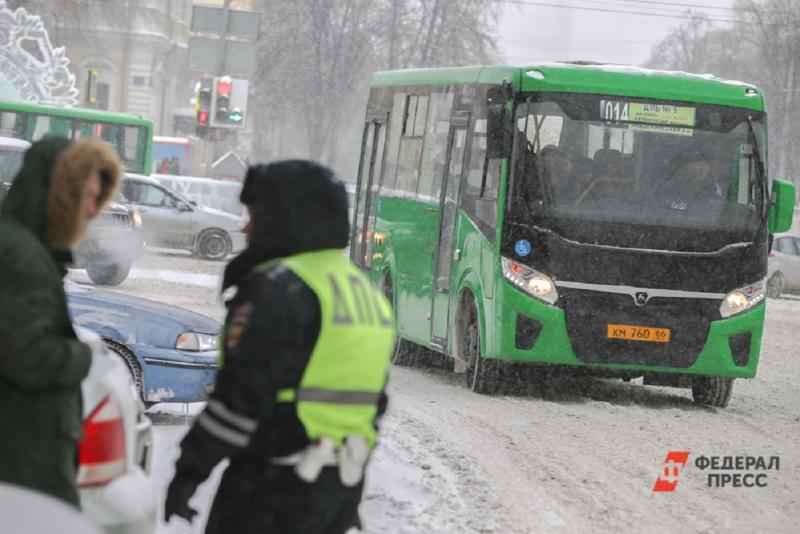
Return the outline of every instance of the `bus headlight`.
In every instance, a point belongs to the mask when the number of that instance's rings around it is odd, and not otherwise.
[[[728,317],[739,313],[751,308],[763,300],[766,295],[766,278],[746,286],[732,291],[726,295],[720,307],[720,312],[723,317]]]
[[[558,294],[554,282],[549,276],[534,270],[527,266],[507,258],[503,257],[501,261],[503,273],[506,279],[520,289],[528,294],[549,304],[555,304],[558,298]]]

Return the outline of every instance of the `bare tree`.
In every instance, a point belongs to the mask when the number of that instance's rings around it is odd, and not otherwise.
[[[259,6],[263,15],[264,36],[259,44],[258,71],[256,77],[255,113],[259,131],[254,139],[253,153],[258,158],[301,156],[322,160],[348,172],[355,170],[361,126],[371,73],[379,69],[471,64],[490,61],[495,55],[495,44],[491,34],[497,15],[497,2],[476,0],[297,0],[293,2],[262,0]]]
[[[681,24],[659,43],[653,47],[647,66],[660,68],[685,70],[691,72],[701,72],[707,69],[709,41],[709,34],[712,28],[711,20],[705,15],[687,11],[688,20]]]
[[[702,73],[708,72],[724,78],[737,79],[753,83],[761,88],[765,95],[770,113],[769,130],[771,149],[771,168],[781,177],[800,182],[794,178],[800,171],[800,153],[794,149],[793,142],[800,134],[800,128],[793,119],[795,109],[800,102],[798,78],[800,74],[800,4],[794,0],[737,0],[733,7],[736,21],[731,27],[717,28],[707,18],[694,15],[654,47],[646,66]]]

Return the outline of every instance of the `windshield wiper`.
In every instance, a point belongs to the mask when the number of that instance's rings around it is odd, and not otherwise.
[[[747,121],[749,134],[753,148],[754,156],[755,160],[757,177],[760,183],[762,192],[762,215],[767,215],[769,205],[768,190],[768,186],[765,167],[761,158],[758,142],[753,124],[752,117],[748,116]]]

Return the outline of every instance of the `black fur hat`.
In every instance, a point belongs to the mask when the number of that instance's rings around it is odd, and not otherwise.
[[[223,289],[238,283],[239,278],[260,262],[315,250],[346,248],[349,238],[348,202],[345,186],[328,167],[306,160],[287,160],[268,164],[255,165],[248,168],[240,197],[241,202],[249,207],[252,213],[252,231],[247,249],[229,264],[224,277]]]
[[[349,237],[348,204],[345,187],[330,169],[314,162],[302,160],[287,160],[265,165],[252,166],[248,169],[241,195],[241,201],[253,210],[253,230],[251,244],[265,244],[272,248],[276,248],[288,255],[306,251],[330,248],[345,248]]]

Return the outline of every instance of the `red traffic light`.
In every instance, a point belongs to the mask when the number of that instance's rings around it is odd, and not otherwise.
[[[206,110],[201,110],[200,112],[199,110],[197,117],[198,123],[204,125],[208,125],[209,121],[209,112]]]
[[[217,82],[216,91],[218,97],[230,98],[232,89],[232,81],[229,76],[225,76],[220,78]]]

